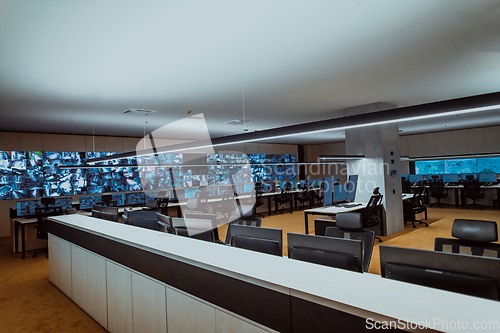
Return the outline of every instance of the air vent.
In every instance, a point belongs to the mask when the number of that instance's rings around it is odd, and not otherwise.
[[[253,121],[251,120],[247,120],[245,121],[241,119],[235,119],[237,120],[232,120],[227,122],[227,124],[232,125],[241,125],[253,123]]]
[[[157,111],[142,109],[132,109],[132,108],[122,112],[126,115],[137,116],[145,116],[149,114],[156,113]]]

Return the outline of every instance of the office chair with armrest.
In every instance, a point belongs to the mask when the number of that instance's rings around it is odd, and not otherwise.
[[[375,187],[368,203],[364,209],[362,213],[363,225],[364,228],[369,228],[374,227],[381,224],[382,220],[380,214],[380,205],[384,196],[379,192],[379,187]],[[382,242],[381,238],[377,236],[374,237],[380,242]]]
[[[444,188],[444,183],[440,180],[436,180],[430,183],[429,184],[429,196],[438,200],[435,202],[430,204],[430,206],[434,205],[438,205],[442,208],[443,208],[443,204],[440,200],[448,197],[447,189]],[[450,205],[448,204],[444,203],[448,206]]]
[[[411,222],[414,228],[416,227],[415,223],[417,222],[424,225],[429,226],[428,223],[424,222],[420,220],[416,220],[416,214],[422,213],[427,211],[427,208],[424,202],[423,193],[424,195],[425,188],[422,184],[415,191],[412,198],[407,200],[403,200],[403,207],[404,219],[405,223],[407,222]]]
[[[308,187],[304,187],[300,193],[297,198],[297,201],[302,205],[298,208],[300,209],[301,207],[303,211],[305,208],[305,204],[306,202],[310,202],[311,198],[312,194],[313,195],[312,191],[309,190]]]
[[[158,211],[150,210],[148,211],[127,211],[127,217],[126,224],[153,230],[160,230],[160,226],[157,222],[157,215]]]
[[[233,200],[233,192],[230,190],[224,190],[222,199],[216,206],[215,211],[222,214],[223,218],[223,219],[228,218],[229,218],[230,214],[236,209],[235,202],[235,200]]]
[[[473,203],[466,205],[467,210],[470,206],[475,207],[479,207],[481,211],[484,206],[476,203],[476,200],[479,199],[484,198],[484,191],[481,189],[480,184],[478,181],[469,181],[464,183],[463,182],[464,190],[464,198],[468,198],[473,200]]]
[[[150,210],[159,210],[159,201],[155,199],[151,199],[146,202],[145,207],[142,208],[143,211]]]
[[[41,207],[36,207],[35,211],[38,223],[34,226],[37,230],[37,239],[48,239],[48,216],[55,216],[63,214],[61,206],[49,206],[55,204],[55,197],[42,197],[41,200],[41,204],[45,206]],[[37,251],[33,255],[34,259],[38,254],[43,253],[47,253],[47,259],[48,257],[48,249],[47,248]]]
[[[260,182],[257,182],[254,187],[254,192],[252,192],[252,196],[255,195],[255,201],[253,211],[253,216],[259,215],[260,217],[264,218],[264,215],[261,214],[257,212],[257,208],[262,206],[264,205],[264,201],[262,196],[263,192],[262,185]]]
[[[282,256],[282,229],[277,229],[263,228],[254,226],[233,224],[232,229],[232,234],[229,240],[231,246],[245,249],[273,255]]]
[[[292,186],[290,182],[286,182],[281,190],[281,192],[279,196],[274,199],[281,207],[279,210],[280,213],[283,214],[285,209],[285,204],[288,203],[290,207],[286,210],[293,214],[292,207],[293,196],[291,192]]]
[[[362,242],[359,240],[346,239],[322,236],[287,233],[288,251],[289,258],[342,269],[359,272],[363,272],[363,261]]]
[[[157,218],[157,222],[159,225],[159,229],[160,231],[172,234],[174,234],[174,230],[172,226],[171,220],[169,216],[160,213],[156,213]]]
[[[375,236],[375,231],[363,229],[363,223],[362,214],[360,213],[350,212],[352,213],[341,213],[336,215],[336,227],[327,227],[326,230],[325,236],[330,237],[361,240],[362,241],[363,263],[363,272],[367,272],[369,267],[373,249]]]
[[[498,232],[497,223],[492,221],[461,219],[455,219],[452,229],[452,238],[435,238],[435,251],[456,253],[463,254],[469,254],[479,256],[485,256],[489,257],[500,258],[500,244],[494,243],[498,241]]]

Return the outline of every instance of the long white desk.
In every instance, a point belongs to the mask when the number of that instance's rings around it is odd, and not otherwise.
[[[367,203],[357,202],[353,202],[352,205],[358,205],[354,207],[331,206],[325,207],[321,207],[310,209],[304,210],[305,228],[305,234],[309,234],[308,217],[310,215],[334,216],[340,213],[352,212],[366,208]]]
[[[379,321],[432,322],[434,318],[450,322],[465,321],[469,323],[496,320],[500,311],[500,302],[492,301],[381,278],[377,275],[357,273],[259,253],[83,216],[70,215],[49,218],[49,253],[50,281],[110,332],[142,331],[155,332],[217,332],[236,331],[263,332],[268,331],[291,332],[352,332],[365,331],[368,318]],[[442,331],[462,331],[456,329]]]

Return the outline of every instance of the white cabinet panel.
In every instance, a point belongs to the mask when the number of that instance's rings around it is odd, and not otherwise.
[[[77,304],[98,322],[103,326],[107,328],[107,309],[106,286],[106,268],[104,259],[77,246],[71,244],[72,278],[72,293],[74,302]]]
[[[132,313],[132,273],[128,270],[111,262],[106,261],[107,285],[108,315],[108,331],[113,332],[124,333],[133,332]]]
[[[72,298],[72,275],[71,248],[71,244],[64,240],[59,239],[59,289],[69,297]]]
[[[268,332],[260,328],[240,319],[219,310],[216,310],[216,333],[255,333]]]
[[[60,289],[60,279],[59,268],[60,240],[49,233],[48,238],[48,242],[49,264],[49,281],[55,285],[56,287]]]
[[[156,282],[135,273],[132,273],[132,292],[133,314],[133,329],[134,333],[138,333],[142,332],[147,333],[154,333],[159,332],[163,333],[167,332],[167,319],[165,294],[166,294],[164,286]]]
[[[216,327],[215,322],[215,309],[197,300],[172,289],[167,287],[167,313],[169,333],[185,332],[196,333],[206,333],[215,332]]]

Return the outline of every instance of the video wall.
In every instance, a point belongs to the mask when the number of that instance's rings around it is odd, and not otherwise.
[[[451,159],[435,160],[415,161],[415,173],[424,175],[431,174],[451,174],[474,173],[491,173],[500,174],[500,157],[483,157],[481,158],[473,158]]]
[[[296,155],[283,154],[209,154],[202,163],[207,166],[195,166],[183,165],[183,153],[162,153],[152,156],[126,158],[95,163],[95,167],[78,168],[85,166],[87,160],[117,154],[117,152],[52,152],[30,151],[0,151],[0,200],[11,199],[36,198],[47,196],[64,196],[167,189],[172,188],[182,188],[226,184],[235,184],[288,180],[297,179],[296,165],[280,165],[279,163],[296,162]],[[259,163],[277,163],[272,165],[264,165]],[[73,166],[73,168],[61,168],[61,166]]]

